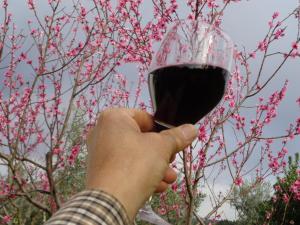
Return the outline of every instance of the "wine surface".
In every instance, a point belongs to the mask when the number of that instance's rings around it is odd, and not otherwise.
[[[160,68],[150,73],[149,78],[149,85],[152,102],[155,110],[155,120],[172,126],[177,126],[186,123],[190,123],[194,124],[197,122],[208,113],[219,103],[223,96],[225,90],[226,80],[228,75],[228,71],[220,67],[208,65],[181,64],[183,65],[176,65]]]

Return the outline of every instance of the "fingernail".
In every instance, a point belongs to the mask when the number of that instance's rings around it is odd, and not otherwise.
[[[180,128],[181,131],[186,140],[191,142],[192,141],[197,137],[197,131],[195,127],[191,124],[184,124],[186,125],[182,125]]]

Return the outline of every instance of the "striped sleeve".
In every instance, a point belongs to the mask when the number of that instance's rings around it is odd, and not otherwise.
[[[86,190],[76,195],[51,217],[49,221],[46,222],[45,225],[93,225],[97,224],[106,225],[130,225],[129,219],[124,208],[118,200],[112,196],[102,191],[96,190]]]

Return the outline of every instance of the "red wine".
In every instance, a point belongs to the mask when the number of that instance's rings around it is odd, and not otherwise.
[[[229,72],[223,68],[215,66],[209,65],[184,64],[180,65],[176,65],[160,68],[150,73],[149,80],[150,93],[155,111],[155,119],[160,125],[167,126],[176,126],[187,123],[195,124],[197,122],[214,108],[221,100],[225,91],[226,81]]]

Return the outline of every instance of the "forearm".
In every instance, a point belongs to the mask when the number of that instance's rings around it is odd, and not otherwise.
[[[64,224],[75,224],[79,225],[90,224],[113,225],[129,225],[130,223],[128,217],[124,208],[119,201],[110,195],[102,191],[96,190],[86,190],[76,195],[69,201],[46,222],[45,225]]]

